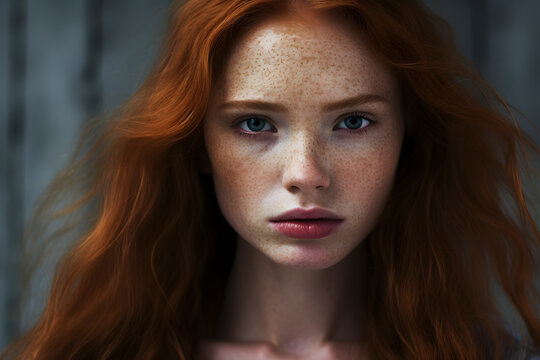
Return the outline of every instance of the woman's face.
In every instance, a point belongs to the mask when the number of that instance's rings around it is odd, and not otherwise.
[[[323,269],[338,263],[355,249],[373,229],[392,189],[403,136],[403,123],[398,85],[391,72],[372,55],[356,31],[329,20],[315,19],[293,23],[283,18],[261,23],[238,41],[226,62],[221,78],[214,86],[204,126],[205,141],[219,205],[224,216],[239,236],[239,241],[246,241],[277,264],[312,269]],[[309,211],[277,217],[291,210],[301,208]],[[321,208],[332,213],[310,211],[315,208]]]

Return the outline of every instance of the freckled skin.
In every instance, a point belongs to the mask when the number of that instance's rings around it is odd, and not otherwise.
[[[342,26],[324,21],[302,25],[273,20],[262,24],[241,39],[226,63],[222,77],[213,90],[204,127],[205,141],[214,180],[218,202],[225,217],[241,238],[277,264],[312,269],[323,269],[338,263],[362,242],[372,229],[386,202],[393,183],[403,137],[402,117],[397,82],[388,69],[378,62],[358,36]],[[292,239],[272,229],[269,224],[269,219],[296,207],[310,208],[316,205],[333,211],[346,219],[337,231],[321,239],[311,240]],[[218,107],[226,101],[261,100],[285,105],[287,113],[246,109],[222,110]],[[367,93],[384,96],[389,102],[371,102],[328,112],[322,110],[324,104]],[[239,135],[240,129],[234,126],[241,119],[253,115],[266,120],[275,128],[275,132],[261,132],[250,136]],[[369,131],[352,133],[335,127],[350,112],[366,112],[373,123],[365,122]]]

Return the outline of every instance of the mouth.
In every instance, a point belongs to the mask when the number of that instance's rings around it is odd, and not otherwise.
[[[314,219],[300,219],[292,219],[276,221],[271,221],[270,223],[273,229],[281,233],[286,236],[297,239],[318,239],[327,236],[336,231],[339,226],[344,222],[344,219],[312,218]]]
[[[288,237],[299,239],[318,239],[329,235],[335,231],[346,220],[330,210],[318,207],[314,207],[309,209],[301,208],[297,208],[287,211],[276,217],[270,219],[270,225],[277,231]]]
[[[343,220],[343,218],[338,215],[330,210],[318,207],[308,208],[310,209],[300,208],[296,208],[285,212],[275,217],[270,219],[270,221],[278,222],[281,221],[289,221],[304,220],[308,221],[317,220]]]

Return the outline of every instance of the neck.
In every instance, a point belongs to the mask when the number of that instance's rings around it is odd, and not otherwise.
[[[237,250],[233,267],[227,288],[225,301],[218,325],[218,337],[227,341],[265,343],[285,352],[293,353],[303,349],[321,347],[330,342],[360,342],[362,339],[365,303],[364,289],[366,249],[364,242],[348,256],[337,264],[325,269],[311,270],[288,267],[277,264],[242,239],[238,239]]]

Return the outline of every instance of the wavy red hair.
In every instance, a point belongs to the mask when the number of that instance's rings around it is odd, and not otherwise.
[[[97,138],[85,136],[71,165],[53,182],[35,218],[39,220],[60,202],[66,189],[85,183],[87,191],[54,214],[59,218],[79,213],[92,220],[59,265],[45,311],[35,326],[5,351],[1,359],[137,359],[170,358],[193,359],[200,339],[209,333],[219,308],[235,245],[235,235],[220,214],[210,178],[200,173],[197,158],[203,149],[202,127],[209,95],[224,60],[239,35],[264,18],[296,11],[289,1],[265,0],[202,0],[189,2],[174,11],[163,57],[139,91],[105,125],[96,127]],[[402,88],[405,111],[406,133],[396,178],[396,185],[378,225],[369,236],[368,341],[373,358],[396,359],[467,359],[500,358],[505,347],[515,345],[493,293],[501,289],[526,326],[523,338],[540,348],[540,322],[536,310],[540,299],[534,280],[538,274],[540,234],[528,209],[520,172],[533,173],[526,160],[540,155],[533,142],[519,129],[508,106],[457,52],[447,23],[415,0],[302,0],[302,9],[351,21],[376,56],[393,70]],[[70,225],[51,235],[58,239]]]

